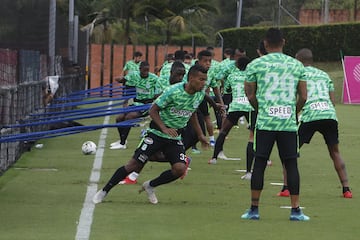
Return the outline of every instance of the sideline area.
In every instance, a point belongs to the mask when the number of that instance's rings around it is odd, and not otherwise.
[[[93,213],[96,205],[92,202],[92,198],[97,191],[99,179],[100,179],[100,175],[105,145],[105,141],[107,136],[108,128],[103,128],[100,135],[99,141],[97,145],[97,151],[95,155],[93,166],[89,180],[89,186],[88,184],[86,195],[83,206],[80,216],[75,239],[78,240],[82,240],[89,239],[91,230],[91,226],[93,218]],[[108,124],[111,116],[106,116],[104,120],[103,124]],[[112,103],[110,101],[109,105]]]

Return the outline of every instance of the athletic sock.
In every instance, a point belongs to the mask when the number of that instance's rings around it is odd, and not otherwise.
[[[286,190],[288,190],[288,186],[287,185],[283,185],[281,192],[282,192]]]
[[[119,168],[118,168],[113,175],[109,181],[105,186],[103,189],[104,191],[108,192],[122,180],[126,177],[129,173],[126,171],[124,166],[123,166]]]
[[[251,211],[253,211],[258,209],[258,206],[252,205],[251,204],[251,209],[250,207]]]
[[[179,178],[179,177],[173,175],[171,170],[167,170],[162,173],[158,177],[153,180],[150,181],[150,186],[153,187],[157,187],[157,186],[171,182]]]
[[[211,141],[215,141],[215,140],[214,136],[209,136],[209,140]]]
[[[122,128],[120,136],[120,140],[121,140],[120,144],[124,145],[126,144],[126,140],[128,136],[131,129],[131,127],[124,127],[126,128]]]
[[[346,191],[350,191],[350,188],[348,187],[343,187],[343,193],[348,192]]]
[[[217,138],[213,154],[213,158],[215,158],[216,159],[219,153],[223,150],[223,146],[226,136],[227,135],[222,132],[220,132]]]
[[[291,209],[291,213],[299,213],[301,210],[299,206]]]

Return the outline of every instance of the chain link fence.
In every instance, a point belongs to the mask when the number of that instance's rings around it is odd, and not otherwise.
[[[7,126],[20,123],[32,113],[38,113],[44,111],[44,95],[47,89],[46,77],[50,75],[59,75],[59,88],[54,97],[68,95],[68,94],[85,88],[85,71],[87,42],[86,33],[79,31],[77,26],[73,31],[78,31],[79,39],[77,45],[79,58],[74,61],[69,61],[68,53],[69,37],[69,27],[68,16],[57,9],[55,0],[3,0],[0,10],[0,137],[6,135],[46,130],[50,127],[46,125],[33,127],[11,128]],[[24,151],[28,151],[33,143],[21,141],[21,142],[0,143],[0,175],[10,167],[21,155]],[[53,109],[57,112],[62,109]]]

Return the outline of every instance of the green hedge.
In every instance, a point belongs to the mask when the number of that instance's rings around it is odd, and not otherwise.
[[[196,33],[192,35],[187,33],[185,33],[177,36],[173,36],[171,40],[171,44],[175,45],[186,46],[192,46],[192,37],[194,38],[194,42],[195,46],[203,46],[207,45],[207,38],[204,34],[200,33]]]
[[[286,43],[284,48],[284,52],[289,55],[294,56],[297,51],[302,48],[310,48],[313,52],[315,61],[335,61],[340,59],[341,54],[355,56],[360,54],[360,23],[348,23],[344,24],[335,24],[311,26],[287,26],[281,28],[283,32]],[[264,38],[265,33],[268,27],[245,27],[243,28],[235,28],[222,30],[220,33],[224,39],[224,48],[229,47],[241,47],[246,49],[248,56],[253,58],[257,56],[256,50],[260,40]]]

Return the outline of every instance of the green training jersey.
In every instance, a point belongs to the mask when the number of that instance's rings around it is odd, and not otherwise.
[[[127,75],[128,74],[133,71],[139,71],[139,67],[141,62],[137,63],[134,62],[134,60],[131,60],[127,62],[126,63],[123,69],[124,73],[126,71],[128,71]]]
[[[329,119],[337,120],[336,113],[335,109],[332,103],[330,98],[329,93],[334,91],[334,87],[333,83],[328,74],[321,70],[311,66],[307,66],[309,67],[305,67],[305,74],[307,82],[307,101],[304,106],[300,118],[300,120],[304,122],[309,122],[318,120]]]
[[[171,70],[173,63],[173,62],[169,63],[168,63],[164,65],[163,65],[160,71],[160,78],[165,79],[169,79],[171,74]],[[187,64],[183,63],[183,64],[185,68],[185,72],[184,79],[187,74],[191,66]]]
[[[207,72],[207,79],[205,88],[211,87],[212,88],[219,87],[220,85],[219,81],[216,79],[216,75],[218,70],[219,62],[212,60],[211,63],[211,65]]]
[[[257,86],[256,95],[258,103],[258,112],[256,124],[256,129],[274,131],[297,131],[296,112],[297,87],[299,81],[305,81],[304,73],[305,71],[303,64],[297,60],[289,56],[282,53],[270,53],[252,61],[246,68],[246,82],[256,82]]]
[[[246,78],[246,74],[245,71],[242,71],[237,68],[226,78],[232,90],[232,101],[229,106],[229,112],[242,111],[249,112],[254,110],[252,106],[251,106],[245,93],[244,84]]]
[[[140,76],[140,72],[136,72],[135,71],[131,72],[125,77],[127,86],[132,86],[136,88],[136,98],[137,100],[141,100],[154,99],[156,90],[155,92],[156,83],[158,78],[156,74],[150,73],[149,74],[147,78],[143,78]],[[142,104],[138,102],[134,102],[134,105],[140,105]]]
[[[224,95],[225,94],[231,94],[230,85],[227,80],[227,79],[230,74],[238,69],[236,66],[236,61],[231,59],[227,58],[220,63],[221,67],[220,66],[219,70],[216,75],[216,79],[219,80],[223,80]]]
[[[197,92],[193,94],[188,94],[185,90],[185,82],[181,82],[170,86],[153,102],[160,108],[159,114],[162,121],[167,127],[176,129],[180,129],[185,127],[193,113],[196,111],[199,105],[202,101],[204,99],[205,93],[204,91]],[[170,139],[181,139],[181,136],[174,138],[155,129],[150,128],[149,131],[159,136]]]
[[[159,77],[156,84],[156,94],[161,94],[169,85],[170,87],[170,83],[169,78],[167,79],[165,79],[161,77]]]

